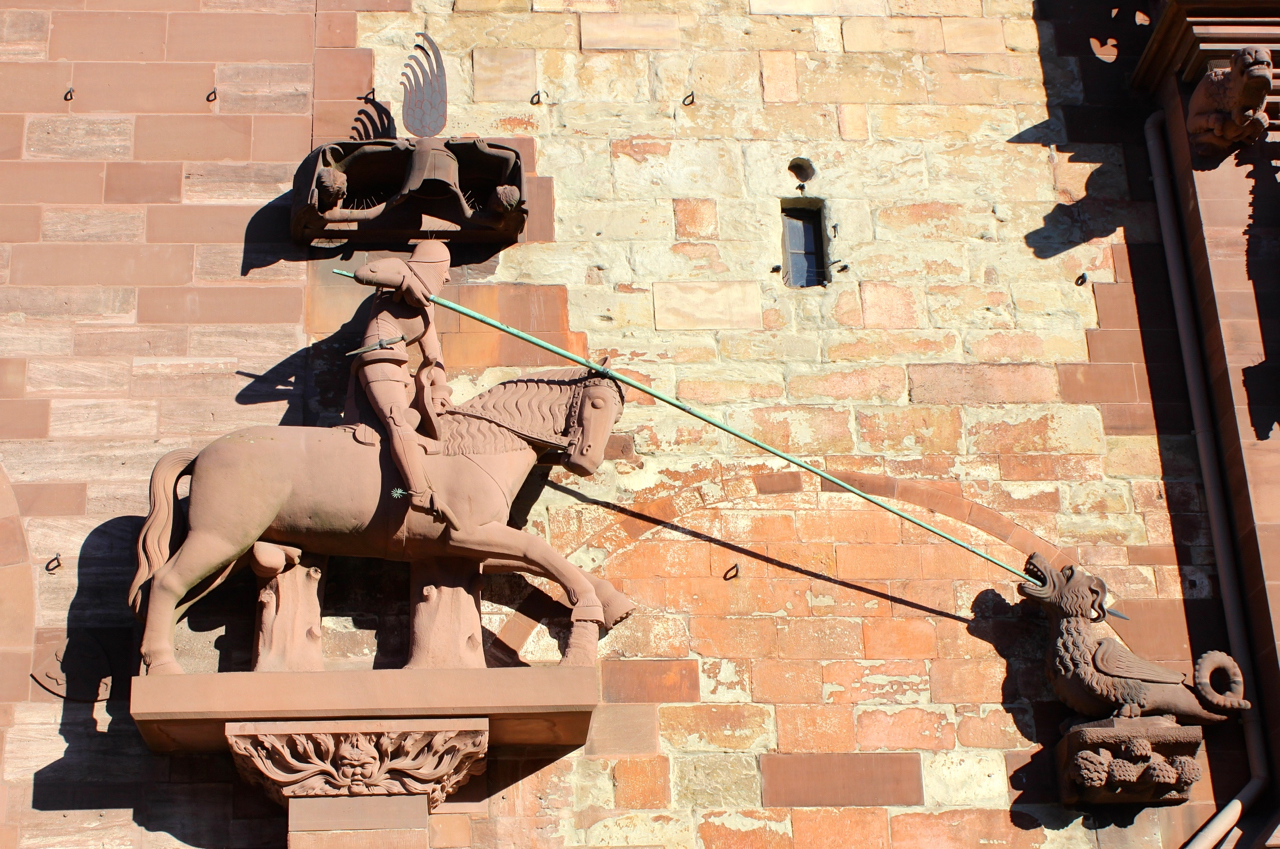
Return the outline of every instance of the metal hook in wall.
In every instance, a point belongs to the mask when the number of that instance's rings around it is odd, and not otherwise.
[[[60,558],[60,553],[55,553],[54,557],[47,562],[44,567],[46,572],[53,572],[60,568],[62,565]]]
[[[69,87],[63,96],[63,100],[68,102],[74,100],[74,87]]]
[[[535,106],[541,104],[541,94],[540,90],[534,93],[530,99],[530,104]]]
[[[695,101],[695,93],[696,92],[692,91],[682,99],[681,103],[685,106],[690,106],[694,105]]]
[[[217,101],[217,91],[216,86],[206,97],[206,101],[211,103]]]

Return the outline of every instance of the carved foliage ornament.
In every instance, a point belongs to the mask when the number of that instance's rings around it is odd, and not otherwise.
[[[398,795],[426,795],[432,809],[473,776],[483,773],[488,743],[488,730],[359,731],[306,731],[291,733],[268,733],[266,728],[256,732],[227,734],[228,740],[240,773],[249,781],[263,786],[278,803],[294,797]]]

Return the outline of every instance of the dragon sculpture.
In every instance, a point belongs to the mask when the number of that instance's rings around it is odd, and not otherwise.
[[[1264,48],[1249,46],[1240,49],[1232,55],[1229,68],[1211,70],[1202,78],[1190,98],[1186,125],[1194,153],[1204,157],[1222,157],[1234,144],[1250,145],[1265,135],[1269,121],[1264,111],[1266,99],[1272,88],[1272,64],[1270,52]]]
[[[1196,660],[1193,685],[1186,682],[1184,674],[1138,657],[1116,639],[1095,637],[1093,626],[1106,618],[1107,587],[1101,579],[1071,565],[1056,570],[1040,554],[1032,554],[1024,568],[1028,575],[1041,583],[1025,582],[1018,585],[1019,594],[1040,604],[1049,615],[1055,630],[1055,643],[1048,656],[1048,674],[1057,696],[1071,709],[1088,718],[1158,716],[1170,715],[1193,724],[1220,722],[1228,717],[1210,710],[1248,710],[1251,704],[1243,698],[1244,684],[1238,663],[1221,651],[1207,651]],[[1216,671],[1225,670],[1230,682],[1228,693],[1219,693],[1209,681]]]

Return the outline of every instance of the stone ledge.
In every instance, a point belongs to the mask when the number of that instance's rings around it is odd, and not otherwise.
[[[498,669],[383,670],[346,672],[231,673],[133,678],[131,712],[143,738],[154,752],[216,752],[226,749],[225,723],[269,720],[460,717],[489,717],[492,745],[580,745],[585,742],[592,712],[599,702],[598,670],[587,667],[533,667]]]

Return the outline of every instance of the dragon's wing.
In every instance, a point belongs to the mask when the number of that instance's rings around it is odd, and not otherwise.
[[[402,114],[402,122],[405,129],[417,137],[428,138],[436,136],[443,131],[447,118],[447,89],[445,72],[440,51],[428,34],[419,32],[419,36],[425,41],[425,45],[416,42],[402,73],[400,83],[404,89],[404,100]]]
[[[1138,657],[1114,639],[1106,638],[1101,641],[1093,657],[1094,666],[1101,672],[1112,677],[1141,680],[1145,682],[1178,684],[1184,682],[1185,678],[1184,674]]]

